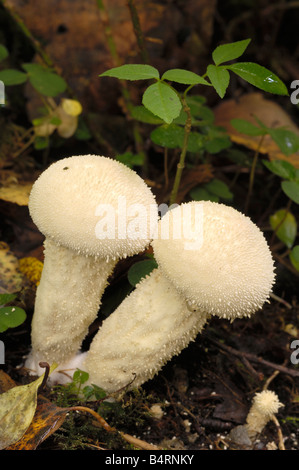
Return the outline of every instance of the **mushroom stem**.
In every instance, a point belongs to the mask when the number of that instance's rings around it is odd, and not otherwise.
[[[182,351],[197,335],[202,329],[207,320],[207,315],[198,312],[188,306],[185,300],[165,277],[158,267],[137,285],[136,288],[104,322],[93,340],[81,368],[89,373],[89,382],[98,385],[106,391],[112,393],[124,387],[137,388],[156,374],[168,360]]]
[[[88,327],[96,319],[102,295],[107,284],[107,280],[117,262],[112,260],[108,261],[91,256],[81,255],[71,250],[46,239],[44,244],[45,248],[45,259],[40,283],[37,289],[35,307],[32,323],[32,351],[30,359],[30,365],[37,365],[42,360],[50,364],[54,362],[63,363],[70,359],[80,350],[81,344],[88,331]]]

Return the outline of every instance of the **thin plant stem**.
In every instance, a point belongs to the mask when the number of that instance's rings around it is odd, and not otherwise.
[[[249,182],[249,187],[246,199],[244,212],[247,213],[249,208],[250,200],[252,193],[254,183],[255,171],[261,146],[266,135],[262,135],[257,148],[255,152],[251,168]]]
[[[108,12],[105,4],[103,0],[96,0],[97,5],[99,10],[102,23],[104,28],[104,32],[108,48],[111,56],[113,60],[115,66],[119,66],[122,64],[121,59],[118,53],[114,39]],[[146,155],[143,149],[143,140],[141,135],[139,129],[138,123],[133,119],[133,133],[136,149],[138,153],[142,155],[144,163],[143,170],[146,171],[147,167],[147,160]],[[126,82],[120,79],[121,86],[121,90],[122,94],[125,104],[126,110],[129,116],[131,116],[133,105],[127,86]]]
[[[182,176],[183,171],[185,167],[185,161],[187,150],[189,136],[191,129],[191,121],[192,123],[191,112],[189,106],[187,105],[186,98],[187,89],[184,94],[182,98],[182,102],[184,111],[185,111],[187,116],[184,128],[184,139],[182,149],[180,156],[179,163],[177,164],[177,168],[174,182],[170,197],[170,205],[176,203],[179,188]]]
[[[134,30],[135,35],[137,40],[137,42],[141,55],[141,57],[144,63],[149,63],[149,58],[147,50],[145,46],[144,36],[143,35],[140,23],[138,14],[134,0],[128,0],[128,6],[130,13]]]

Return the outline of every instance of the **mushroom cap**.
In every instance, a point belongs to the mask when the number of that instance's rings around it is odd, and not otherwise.
[[[279,408],[283,406],[275,392],[268,390],[262,390],[264,391],[256,393],[253,399],[253,405],[257,411],[261,414],[265,416],[270,417],[278,412]]]
[[[260,308],[268,298],[275,278],[273,260],[266,241],[261,231],[249,218],[233,208],[225,205],[208,201],[194,201],[180,205],[167,212],[160,221],[152,243],[155,257],[164,274],[175,286],[194,308],[209,314],[232,320],[237,317],[249,316]]]
[[[121,163],[108,157],[93,155],[84,155],[65,158],[50,165],[38,178],[32,188],[29,200],[29,211],[34,222],[44,235],[58,245],[62,245],[83,255],[89,255],[109,259],[117,259],[132,255],[144,250],[152,238],[153,226],[153,221],[158,221],[157,205],[153,194],[142,178],[137,173]]]

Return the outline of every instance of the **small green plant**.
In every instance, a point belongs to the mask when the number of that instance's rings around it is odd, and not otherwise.
[[[64,385],[58,385],[53,388],[53,393],[55,394],[57,403],[60,406],[67,406],[71,403],[80,401],[85,402],[91,400],[104,400],[107,396],[105,391],[99,387],[95,385],[83,385],[88,381],[89,375],[87,372],[78,369],[73,373],[72,381]]]
[[[208,65],[205,73],[201,76],[193,72],[182,69],[172,69],[165,72],[161,77],[159,72],[156,68],[146,64],[128,64],[110,69],[101,74],[100,77],[112,77],[122,80],[149,80],[154,81],[145,90],[142,97],[142,105],[132,109],[132,116],[137,120],[157,126],[151,134],[151,138],[154,143],[168,149],[180,148],[180,155],[173,186],[170,196],[170,204],[175,204],[183,170],[185,166],[187,153],[202,155],[206,152],[215,153],[230,146],[230,141],[224,130],[214,125],[213,120],[213,113],[204,105],[205,99],[201,96],[189,96],[189,92],[197,85],[213,87],[221,99],[224,97],[230,81],[230,73],[232,72],[257,88],[270,93],[282,95],[287,95],[288,91],[283,82],[269,70],[257,64],[250,62],[227,63],[235,60],[243,55],[251,40],[244,40],[218,46],[212,53],[213,64]],[[174,87],[173,83],[186,87],[182,93]]]
[[[17,298],[17,294],[3,293],[5,294],[0,294],[0,334],[10,328],[14,328],[20,325],[25,321],[26,317],[26,312],[22,308],[11,305],[13,301]]]
[[[270,216],[269,220],[271,227],[278,239],[284,243],[287,248],[287,254],[294,268],[299,272],[299,245],[294,245],[298,232],[297,221],[290,209],[291,203],[299,204],[299,170],[286,160],[276,160],[270,161],[263,159],[262,162],[267,169],[272,173],[281,178],[281,190],[289,199],[288,207],[284,209],[280,209]],[[260,142],[257,149],[259,149],[265,136],[270,136],[275,142],[286,157],[290,156],[299,150],[299,137],[294,132],[283,127],[273,128],[268,127],[255,117],[257,125],[242,119],[235,119],[231,120],[231,124],[235,127],[238,132],[251,136],[260,136]],[[252,191],[254,178],[254,173],[260,151],[256,150],[251,170],[248,194],[249,198]]]
[[[36,118],[32,120],[33,128],[30,143],[34,144],[35,149],[41,150],[49,146],[49,136],[56,131],[61,138],[68,138],[76,133],[77,138],[82,140],[90,137],[79,118],[82,111],[81,105],[77,100],[61,98],[59,97],[69,88],[66,82],[53,68],[37,63],[22,63],[21,69],[9,68],[3,68],[0,72],[0,80],[6,86],[24,85],[25,83],[29,83],[40,97],[43,105],[40,109],[40,117]],[[0,63],[9,57],[9,53],[7,49],[4,45],[0,44]],[[59,103],[57,104],[54,98],[59,98]]]

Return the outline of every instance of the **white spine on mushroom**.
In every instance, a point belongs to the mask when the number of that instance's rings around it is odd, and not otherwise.
[[[232,320],[238,317],[249,316],[261,307],[268,298],[274,280],[273,259],[262,233],[250,219],[231,207],[207,201],[188,203],[190,208],[194,210],[188,238],[174,236],[173,227],[183,229],[187,221],[184,217],[184,204],[168,212],[158,224],[158,230],[152,244],[159,267],[146,280],[139,283],[134,291],[104,322],[94,339],[83,363],[83,367],[90,375],[90,381],[111,392],[130,384],[135,376],[132,387],[136,387],[152,377],[174,355],[179,353],[200,332],[208,318],[213,315]],[[195,218],[197,203],[202,205],[202,228]],[[161,236],[166,225],[169,230],[168,237]]]
[[[258,393],[254,396],[252,405],[248,414],[246,421],[246,426],[249,437],[253,438],[260,434],[263,430],[266,425],[279,410],[279,408],[283,406],[275,392],[269,390],[265,390]]]
[[[165,363],[187,346],[190,341],[194,339],[208,319],[205,314],[199,314],[188,307],[184,299],[164,276],[158,268],[139,283],[137,287],[103,323],[99,331],[96,335],[82,365],[83,369],[89,373],[89,382],[97,385],[109,392],[114,392],[124,387],[136,388],[154,376]]]

